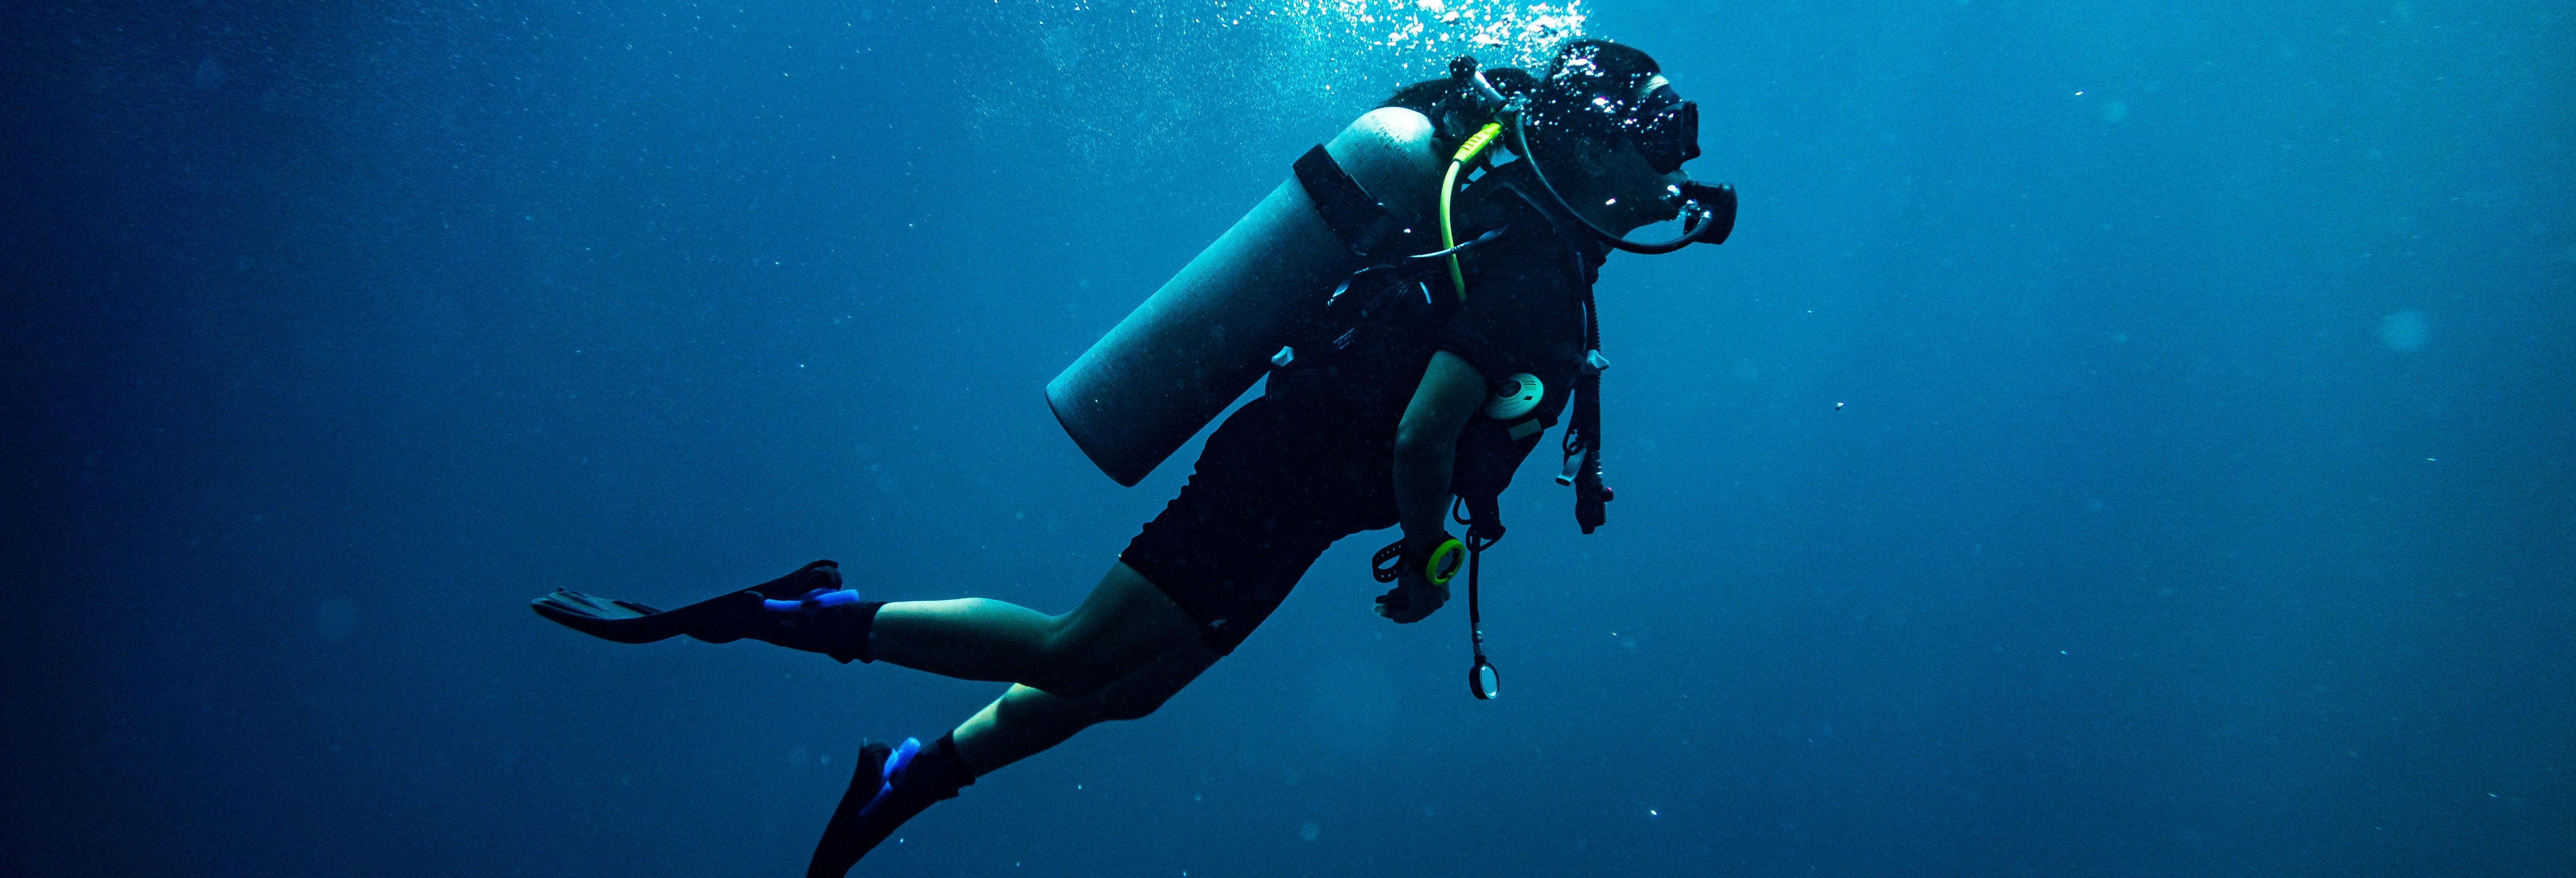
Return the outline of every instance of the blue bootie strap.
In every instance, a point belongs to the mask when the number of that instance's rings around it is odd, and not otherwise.
[[[763,599],[764,609],[775,612],[793,612],[822,609],[856,603],[861,599],[857,590],[828,591],[816,588],[799,600]]]
[[[876,796],[862,813],[872,810],[880,803],[886,801],[893,791],[896,777],[919,755],[923,745],[917,738],[908,737],[886,760],[882,772],[882,783]]]

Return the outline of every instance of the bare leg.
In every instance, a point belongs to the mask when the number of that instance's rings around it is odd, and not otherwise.
[[[951,733],[876,774],[864,759],[808,868],[811,875],[840,875],[914,815],[974,783],[974,777],[1055,745],[1095,722],[1145,716],[1215,661],[1218,654],[1198,639],[1196,625],[1143,576],[1119,563],[1074,613],[1052,618],[996,601],[958,601],[883,605],[869,642],[875,656],[956,677],[1011,680],[1017,685]]]
[[[1148,665],[1085,697],[1067,698],[1018,684],[951,732],[961,759],[979,776],[1059,744],[1090,725],[1105,721],[1138,719],[1149,714],[1214,663],[1221,656],[1204,644],[1195,640],[1167,652]]]
[[[1198,626],[1158,588],[1122,562],[1113,566],[1079,607],[1063,616],[1049,616],[999,600],[975,599],[886,603],[879,611],[868,639],[873,657],[902,666],[962,679],[1009,682],[1070,697],[1089,696],[1172,650],[1197,641]]]

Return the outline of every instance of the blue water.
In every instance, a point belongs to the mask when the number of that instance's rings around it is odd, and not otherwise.
[[[1572,10],[1470,0],[1440,10],[1353,1],[274,4],[195,1],[1,6],[0,255],[6,594],[0,870],[13,875],[797,875],[863,737],[935,736],[999,689],[748,644],[618,647],[544,624],[523,603],[557,586],[676,603],[836,557],[873,599],[987,596],[1067,610],[1186,476],[1187,455],[1127,490],[1092,469],[1047,414],[1042,384],[1282,177],[1296,153],[1460,50],[1513,61],[1572,31],[1639,44],[1705,112],[1700,179],[1734,181],[1744,204],[1733,241],[1663,258],[1616,256],[1602,274],[1610,526],[1581,538],[1543,454],[1505,501],[1513,535],[1487,558],[1486,622],[1505,697],[1468,699],[1463,607],[1407,628],[1371,616],[1366,537],[1336,548],[1249,644],[1148,720],[1097,728],[930,811],[856,875],[2540,875],[2576,863],[2576,414],[2576,214],[2575,27],[2563,2],[1584,2]],[[1504,39],[1477,46],[1444,11]]]

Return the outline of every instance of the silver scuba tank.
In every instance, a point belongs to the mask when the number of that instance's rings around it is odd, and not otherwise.
[[[1319,307],[1343,278],[1368,265],[1382,245],[1418,246],[1431,229],[1441,170],[1430,121],[1415,110],[1390,107],[1369,112],[1294,163],[1292,175],[1047,385],[1046,398],[1062,426],[1091,460],[1123,487],[1136,484],[1277,364],[1295,356],[1282,347],[1301,316]]]

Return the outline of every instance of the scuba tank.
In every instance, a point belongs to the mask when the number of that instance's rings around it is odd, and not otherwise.
[[[1293,357],[1285,341],[1339,284],[1391,244],[1416,245],[1427,230],[1442,169],[1430,120],[1416,110],[1385,106],[1361,116],[1328,143],[1312,148],[1293,165],[1293,174],[1047,385],[1047,401],[1062,426],[1089,458],[1121,486],[1135,485],[1272,368]]]

